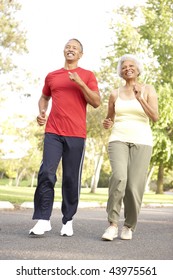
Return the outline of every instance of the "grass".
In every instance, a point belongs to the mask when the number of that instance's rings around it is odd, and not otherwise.
[[[0,186],[0,201],[8,201],[16,205],[20,205],[24,202],[33,202],[34,193],[36,188],[24,187],[4,186]],[[80,201],[87,202],[92,202],[103,203],[107,201],[108,193],[108,189],[106,188],[97,188],[96,193],[92,193],[91,194],[90,189],[84,188],[81,189]],[[146,204],[156,203],[157,204],[173,204],[173,195],[163,194],[156,194],[152,192],[144,194],[143,203]],[[55,201],[61,201],[61,188],[57,187],[59,188],[55,188]]]

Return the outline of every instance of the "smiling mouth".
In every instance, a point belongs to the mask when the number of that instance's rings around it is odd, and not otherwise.
[[[74,57],[74,53],[68,52],[67,55],[69,57]]]
[[[129,71],[125,73],[127,74],[125,75],[129,75],[128,76],[133,74],[133,72],[132,71]]]

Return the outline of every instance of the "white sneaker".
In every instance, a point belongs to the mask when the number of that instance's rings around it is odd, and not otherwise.
[[[72,236],[73,234],[73,226],[72,225],[73,221],[71,220],[69,221],[65,224],[63,224],[60,234],[62,236]]]
[[[45,220],[39,219],[41,220],[38,220],[34,227],[29,231],[29,235],[44,235],[44,233],[51,230],[52,229],[51,225],[50,220]]]
[[[113,226],[109,226],[106,230],[104,234],[102,236],[102,240],[106,240],[111,241],[118,236],[118,227]]]
[[[121,239],[126,240],[131,240],[132,238],[132,232],[131,228],[126,227],[128,226],[123,226],[121,234],[120,238],[121,236]]]

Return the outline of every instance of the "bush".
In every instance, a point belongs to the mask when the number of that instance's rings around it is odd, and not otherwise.
[[[109,182],[110,174],[107,173],[102,170],[101,169],[100,176],[98,184],[98,188],[108,188]]]

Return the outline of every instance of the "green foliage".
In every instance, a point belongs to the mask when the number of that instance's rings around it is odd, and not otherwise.
[[[144,64],[145,71],[141,77],[141,81],[153,84],[158,92],[160,118],[158,122],[152,125],[154,140],[154,146],[151,164],[156,166],[156,173],[158,170],[159,164],[163,164],[167,173],[172,169],[173,163],[173,152],[172,148],[173,138],[173,77],[172,72],[173,50],[173,38],[172,40],[173,22],[172,18],[173,12],[172,0],[147,0],[145,6],[141,8],[140,4],[132,8],[122,7],[112,13],[112,19],[110,23],[110,28],[112,31],[112,43],[107,48],[107,55],[102,60],[102,65],[99,72],[96,73],[102,98],[102,105],[97,109],[88,106],[87,125],[88,136],[85,157],[83,174],[82,178],[84,184],[91,178],[95,170],[94,159],[98,154],[104,155],[104,159],[100,179],[100,184],[104,185],[110,172],[110,167],[107,155],[103,150],[107,146],[110,130],[103,129],[102,123],[107,113],[107,109],[108,97],[111,91],[122,83],[116,72],[118,58],[125,53],[133,53],[138,55]],[[10,178],[14,178],[15,174],[19,178],[31,176],[37,171],[41,160],[43,141],[43,130],[37,127],[35,122],[27,122],[23,129],[16,127],[13,118],[20,123],[24,116],[14,116],[1,125],[2,133],[5,135],[15,136],[15,140],[14,144],[19,143],[21,146],[28,141],[30,146],[24,156],[19,158],[11,158],[4,160],[5,155],[3,149],[0,149],[1,160],[0,161],[0,174],[7,174]],[[20,22],[17,21],[17,14],[20,10],[20,6],[16,1],[0,0],[0,73],[10,72],[14,67],[12,59],[12,55],[18,53],[22,53],[26,51],[26,41],[25,32],[21,30]],[[15,153],[15,145],[11,150],[11,155]],[[58,178],[61,178],[61,168],[58,169],[59,174]],[[3,139],[0,139],[0,144],[2,144]],[[22,89],[20,84],[18,90]],[[1,101],[4,98],[0,97]]]
[[[156,56],[159,64],[161,68],[160,83],[164,84],[165,83],[173,83],[172,67],[173,51],[173,39],[172,35],[173,29],[173,9],[172,0],[148,0],[146,6],[142,9],[145,19],[144,24],[140,26],[140,33],[143,38],[147,40],[150,47],[152,48],[154,56]]]
[[[22,30],[20,28],[20,23],[16,20],[15,15],[20,9],[21,7],[17,1],[1,0],[0,3],[0,57],[0,73],[6,73],[10,71],[15,67],[13,63],[12,57],[14,53],[20,54],[27,51],[26,44],[26,38],[25,34],[27,34]]]
[[[126,53],[132,53],[137,55],[144,64],[144,73],[141,77],[141,81],[153,84],[158,92],[160,118],[157,123],[151,123],[154,139],[154,143],[153,154],[151,164],[159,167],[162,163],[166,172],[172,169],[173,163],[173,94],[173,77],[172,73],[173,49],[173,41],[172,37],[173,25],[173,9],[172,0],[148,0],[145,6],[142,7],[138,5],[132,8],[122,7],[116,10],[114,10],[110,27],[112,31],[112,44],[106,48],[108,49],[107,56],[103,59],[103,63],[98,76],[99,80],[102,85],[103,97],[103,101],[106,108],[106,101],[111,90],[121,84],[121,79],[116,75],[117,62],[119,57]]]
[[[23,116],[13,116],[7,119],[7,121],[3,123],[1,129],[2,129],[1,144],[8,144],[7,139],[11,139],[9,147],[5,154],[1,149],[0,160],[0,172],[9,178],[16,178],[17,181],[29,175],[29,173],[31,177],[33,173],[37,171],[38,167],[40,164],[42,155],[43,135],[43,128],[40,128],[35,121],[35,120],[29,123],[27,119]],[[23,128],[21,130],[20,124]],[[15,118],[15,123],[13,122]]]
[[[102,168],[100,175],[99,181],[98,184],[98,188],[108,188],[109,184],[109,181],[110,173],[105,172]]]
[[[158,89],[159,107],[160,117],[157,123],[156,123],[152,125],[154,140],[154,147],[153,152],[152,163],[155,164],[159,165],[160,163],[164,164],[165,169],[166,168],[171,169],[173,165],[173,144],[172,146],[173,140],[173,92],[172,88],[170,84],[163,84],[165,85],[160,85]]]

